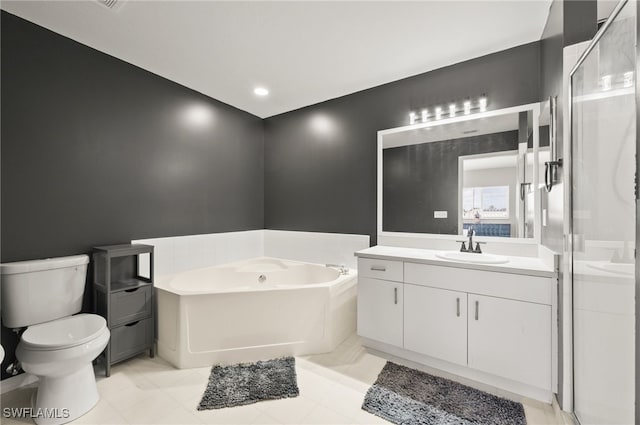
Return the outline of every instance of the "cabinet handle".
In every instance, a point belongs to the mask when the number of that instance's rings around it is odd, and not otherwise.
[[[460,317],[460,298],[458,298],[460,297],[456,298],[457,310],[457,317]]]
[[[124,325],[124,326],[129,327],[137,325],[140,321],[139,319],[138,321],[137,321],[130,323]]]
[[[125,292],[130,293],[136,292],[136,291],[141,288],[132,288],[134,289],[129,289],[125,290]]]
[[[398,304],[398,288],[394,288],[394,304]]]
[[[479,301],[475,301],[475,320],[477,321],[479,317]]]
[[[371,268],[370,269],[374,271],[379,271],[383,272],[386,271],[386,268],[381,266],[371,266]]]

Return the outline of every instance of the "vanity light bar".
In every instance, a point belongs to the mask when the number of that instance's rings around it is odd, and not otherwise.
[[[486,112],[488,100],[486,96],[484,95],[478,99],[476,107],[473,107],[471,100],[465,100],[462,104],[462,109],[458,110],[458,105],[454,102],[448,105],[448,111],[445,115],[450,118],[455,117],[459,112],[468,115],[473,111]],[[419,122],[426,123],[429,119],[429,113],[428,109],[422,109],[419,115],[415,112],[411,111],[409,114],[409,122],[411,126]],[[434,113],[433,117],[435,120],[439,120],[443,118],[443,108],[437,105],[434,109]]]

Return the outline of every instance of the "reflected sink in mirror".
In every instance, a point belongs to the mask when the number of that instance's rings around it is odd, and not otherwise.
[[[586,265],[591,268],[602,271],[628,276],[633,276],[635,272],[635,263],[617,263],[606,261],[608,262],[591,262]]]
[[[459,262],[479,264],[502,264],[510,262],[507,257],[484,253],[471,253],[455,251],[444,251],[436,254],[437,257],[442,259]]]

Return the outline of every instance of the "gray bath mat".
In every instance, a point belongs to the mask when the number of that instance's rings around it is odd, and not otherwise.
[[[447,425],[451,424],[470,425],[527,425],[522,404],[495,396],[450,380],[438,377],[389,362],[387,362],[374,384],[366,394],[362,409],[396,424],[409,425]]]
[[[255,403],[260,401],[294,397],[299,396],[295,367],[295,360],[291,357],[226,366],[213,366],[206,389],[197,410],[217,409]]]

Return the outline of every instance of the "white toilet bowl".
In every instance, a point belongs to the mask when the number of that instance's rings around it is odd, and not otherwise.
[[[99,400],[92,362],[106,347],[110,334],[103,317],[92,314],[80,314],[28,327],[22,335],[16,351],[16,355],[25,371],[37,376],[39,380],[38,389],[34,406],[35,423],[45,425],[56,425],[69,422],[83,415],[93,407]]]

